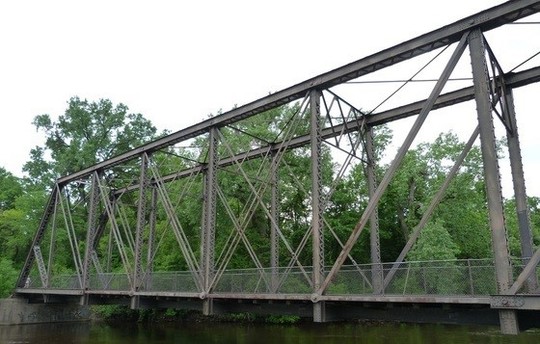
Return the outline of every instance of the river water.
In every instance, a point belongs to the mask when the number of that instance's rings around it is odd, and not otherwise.
[[[503,336],[496,327],[478,327],[431,325],[387,324],[370,325],[346,323],[321,324],[279,325],[225,323],[171,323],[146,325],[129,324],[81,323],[34,325],[12,326],[0,326],[0,343],[20,344],[27,343],[51,344],[62,343],[122,344],[133,343],[174,343],[191,344],[214,343],[275,344],[318,343],[331,344],[370,343],[441,344],[456,343],[475,343],[480,344],[515,343],[540,344],[540,330],[528,331],[517,336]]]

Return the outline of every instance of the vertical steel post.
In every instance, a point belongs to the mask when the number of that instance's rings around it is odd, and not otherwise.
[[[277,153],[273,153],[271,165],[271,208],[270,210],[272,219],[271,220],[270,246],[271,254],[270,258],[271,274],[271,283],[272,293],[276,293],[279,281],[278,271],[279,263],[279,211],[279,205],[278,201],[279,197],[279,178],[278,171],[279,157]]]
[[[212,314],[213,310],[212,300],[205,297],[210,293],[214,270],[215,223],[216,217],[216,182],[218,151],[218,129],[214,127],[210,129],[209,134],[208,159],[207,168],[205,176],[204,189],[203,214],[202,251],[202,282],[204,299],[203,308],[203,312],[206,316]]]
[[[311,151],[311,168],[312,188],[311,192],[312,212],[312,240],[313,292],[315,296],[318,292],[324,279],[324,240],[323,223],[321,201],[321,148],[322,144],[320,106],[321,92],[318,90],[312,90],[310,94],[310,103],[311,123],[310,127]],[[324,302],[319,301],[317,297],[314,300],[313,314],[314,322],[322,322],[326,321],[325,316]]]
[[[370,230],[371,263],[372,265],[372,278],[373,294],[383,294],[383,274],[381,260],[379,228],[378,207],[375,207],[371,215],[369,224]],[[368,188],[370,199],[374,195],[377,185],[375,171],[376,163],[374,155],[374,146],[373,127],[370,126],[365,130],[367,166],[367,174]]]
[[[515,198],[518,223],[520,236],[521,250],[521,255],[525,265],[529,262],[533,254],[533,244],[526,190],[520,144],[512,89],[508,88],[504,99],[506,106],[502,108],[508,112],[507,117],[509,119],[511,131],[507,130],[507,137],[509,156],[511,168]],[[532,273],[527,280],[527,288],[529,292],[536,290],[538,286],[537,281],[536,274]]]
[[[85,291],[89,289],[90,285],[90,274],[91,256],[94,245],[93,246],[98,223],[98,206],[100,197],[99,182],[100,175],[96,172],[94,172],[91,177],[90,194],[90,201],[88,214],[87,233],[85,247],[85,254],[83,264],[82,277],[82,290]],[[88,305],[88,294],[84,293],[81,299],[81,305]]]
[[[45,266],[44,260],[41,251],[40,246],[35,245],[33,248],[38,269],[43,288],[49,288],[50,286],[50,281],[49,276],[47,272],[47,268]]]
[[[154,265],[154,251],[156,234],[157,212],[157,206],[158,194],[157,187],[153,186],[151,190],[152,190],[151,199],[151,206],[149,216],[149,231],[147,253],[147,263],[146,267],[147,271],[146,278],[146,290],[152,290],[152,284]]]
[[[511,271],[504,219],[500,179],[496,149],[494,127],[492,115],[489,88],[489,78],[485,55],[485,45],[482,32],[477,29],[472,31],[469,36],[469,41],[475,96],[480,133],[482,155],[483,159],[487,199],[489,211],[489,217],[492,239],[492,248],[494,252],[496,276],[498,293],[503,294],[507,292],[511,285]],[[512,310],[500,310],[499,314],[501,331],[506,334],[515,334],[519,332],[516,312]]]
[[[57,204],[60,196],[58,193],[57,199],[55,202],[54,212],[52,220],[51,236],[49,248],[49,252],[47,268],[47,276],[48,282],[50,282],[52,277],[54,257],[56,249],[56,242],[55,238],[56,228]],[[51,285],[45,285],[48,289]]]
[[[137,220],[135,238],[135,259],[132,279],[133,283],[131,290],[134,293],[139,291],[142,286],[143,269],[142,265],[143,250],[144,240],[143,235],[147,217],[146,210],[148,182],[148,172],[149,158],[147,154],[143,153],[141,156],[141,167],[139,181],[139,192],[138,199]],[[131,308],[138,308],[139,304],[139,297],[136,295],[132,296]]]
[[[108,246],[107,251],[107,257],[106,272],[112,272],[112,263],[113,243],[114,236],[113,231],[111,227],[109,234]],[[110,201],[111,203],[111,208],[116,210],[117,206],[117,197],[112,196]]]

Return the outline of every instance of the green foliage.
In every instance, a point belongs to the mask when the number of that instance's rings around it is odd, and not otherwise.
[[[407,257],[409,261],[419,261],[442,260],[451,260],[456,259],[456,257],[459,253],[459,248],[453,241],[450,235],[441,221],[428,223],[422,232],[414,248],[409,253]]]
[[[233,313],[227,314],[221,318],[224,319],[222,320],[233,322],[239,322],[246,323],[253,322],[255,321],[257,317],[252,313],[246,312],[242,312],[238,313]]]
[[[505,209],[505,217],[508,234],[509,246],[511,255],[515,257],[522,257],[519,225],[516,210],[516,203],[515,199],[510,199],[505,201],[504,207]],[[529,197],[528,200],[527,207],[528,217],[530,221],[533,243],[534,247],[540,245],[540,197]]]
[[[14,205],[16,198],[23,194],[23,188],[20,180],[16,177],[4,169],[0,167],[0,211],[11,209]]]
[[[326,293],[331,295],[348,294],[352,292],[348,289],[346,284],[344,283],[331,283],[328,288]]]
[[[37,228],[43,207],[45,196],[44,191],[36,191],[25,186],[25,192],[18,196],[14,201],[10,209],[0,210],[0,253],[1,257],[11,260],[17,267],[21,265],[26,257],[28,247],[30,246],[35,229]]]
[[[13,267],[12,262],[8,259],[0,258],[0,298],[4,298],[10,295],[16,283],[18,275],[18,271]]]
[[[417,277],[413,272],[413,276],[408,272],[401,274],[393,279],[392,282],[386,292],[390,294],[425,294],[421,279]]]
[[[100,319],[108,321],[114,321],[118,320],[123,321],[135,321],[140,318],[140,314],[139,310],[133,310],[128,307],[123,305],[98,305],[96,306],[92,306],[92,312]]]
[[[37,129],[44,132],[46,136],[46,142],[44,147],[36,147],[30,151],[31,159],[24,165],[23,170],[28,173],[31,182],[46,187],[51,187],[55,178],[76,172],[84,168],[132,149],[156,137],[156,128],[140,114],[128,113],[128,107],[123,104],[114,105],[109,99],[102,99],[97,102],[92,102],[74,97],[68,101],[68,107],[63,115],[59,116],[57,121],[53,121],[50,115],[46,114],[36,116],[33,122]],[[50,154],[50,159],[46,158]]]
[[[267,323],[276,324],[286,324],[290,325],[291,324],[295,324],[299,322],[301,318],[299,316],[291,315],[272,315],[267,317],[265,320]]]

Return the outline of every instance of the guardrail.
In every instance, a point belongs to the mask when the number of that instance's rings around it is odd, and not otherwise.
[[[394,263],[349,265],[343,266],[326,291],[326,295],[362,295],[377,294],[373,286],[372,273],[376,268],[383,273],[379,285],[386,285],[378,294],[398,295],[449,295],[476,296],[497,294],[494,262],[490,259],[467,259],[465,260],[425,261],[404,262],[398,265]],[[308,267],[292,268],[239,269],[225,271],[213,288],[213,293],[256,294],[310,294],[314,292],[311,283],[312,268]],[[159,271],[146,275],[138,291],[165,292],[200,292],[190,271],[171,272]],[[130,279],[126,273],[103,273],[90,275],[89,290],[131,291]],[[81,289],[80,278],[75,274],[50,276],[48,288],[42,285],[38,274],[34,274],[28,280],[24,288],[41,289],[63,289],[74,290]],[[525,264],[521,259],[514,259],[512,263],[514,278],[518,276]],[[394,268],[393,279],[384,280]],[[540,273],[537,267],[536,283],[540,284],[537,277]],[[519,292],[528,293],[527,289]]]

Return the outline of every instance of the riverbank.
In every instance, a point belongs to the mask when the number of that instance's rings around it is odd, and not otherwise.
[[[95,321],[116,322],[147,323],[169,323],[180,322],[203,323],[257,323],[280,324],[295,324],[303,322],[311,322],[311,319],[304,319],[298,316],[292,315],[273,315],[263,316],[245,312],[241,313],[234,313],[218,315],[204,315],[201,311],[174,309],[145,309],[133,310],[126,306],[111,305],[90,306],[91,315],[91,319]]]

